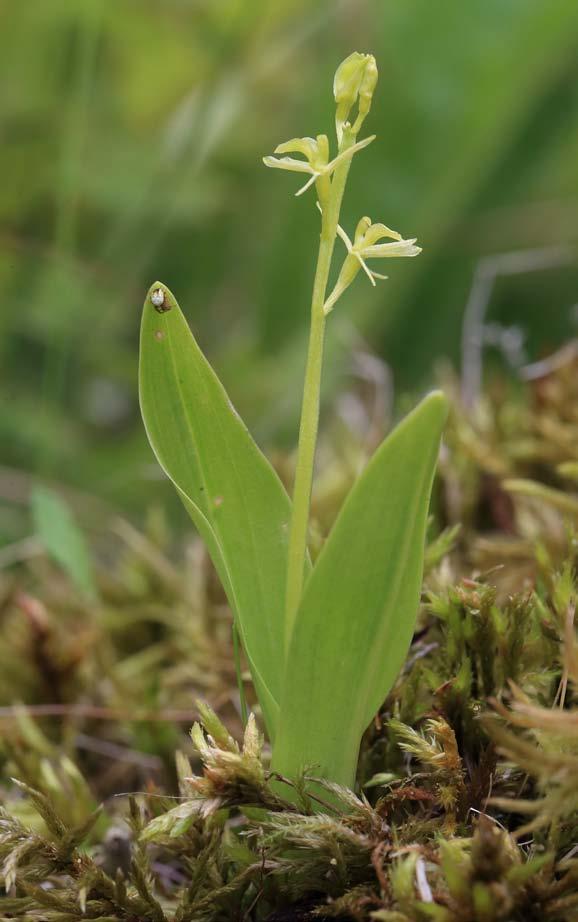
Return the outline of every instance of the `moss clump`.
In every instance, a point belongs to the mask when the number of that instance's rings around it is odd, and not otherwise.
[[[5,884],[4,917],[62,922],[79,918],[106,920],[147,920],[302,919],[331,918],[417,922],[433,919],[445,922],[529,922],[543,918],[571,922],[578,911],[578,863],[572,843],[578,832],[576,772],[578,757],[577,711],[537,708],[516,698],[513,713],[503,709],[503,718],[530,735],[524,738],[488,719],[481,724],[487,747],[496,745],[482,809],[472,806],[479,777],[458,749],[455,732],[444,719],[428,718],[421,732],[397,721],[392,723],[402,750],[410,757],[403,774],[382,782],[374,798],[329,786],[314,804],[297,786],[288,800],[272,788],[255,722],[248,723],[243,748],[237,745],[213,713],[204,708],[205,732],[197,725],[193,731],[204,769],[197,777],[183,754],[178,757],[180,801],[145,796],[129,800],[126,831],[106,836],[99,847],[89,844],[101,813],[97,810],[73,828],[56,813],[48,796],[20,784],[18,788],[43,821],[43,831],[34,832],[6,809],[0,820],[0,857]],[[535,816],[530,826],[520,826],[520,813]],[[569,679],[574,681],[576,652],[571,651]]]
[[[283,797],[283,779],[271,778],[261,736],[252,718],[240,747],[213,712],[205,707],[192,735],[202,771],[196,773],[187,755],[178,754],[179,799],[141,795],[128,802],[125,833],[117,834],[122,809],[107,807],[104,831],[98,810],[74,826],[54,810],[55,797],[20,785],[20,799],[9,801],[3,815],[0,851],[6,890],[4,914],[10,917],[61,922],[79,917],[121,920],[317,919],[332,918],[394,922],[529,922],[543,918],[571,922],[578,914],[578,744],[576,695],[578,653],[569,616],[562,620],[559,605],[569,591],[572,606],[576,590],[567,568],[546,588],[498,603],[494,587],[470,580],[428,596],[420,635],[407,668],[366,739],[358,794],[328,785],[314,801],[298,783]],[[18,817],[25,802],[42,820],[33,830]]]

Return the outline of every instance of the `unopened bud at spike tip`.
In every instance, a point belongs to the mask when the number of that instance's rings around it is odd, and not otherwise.
[[[336,130],[338,139],[341,143],[344,127],[347,121],[353,121],[350,115],[352,109],[358,102],[358,113],[353,126],[353,133],[356,137],[370,108],[373,94],[378,78],[378,71],[374,55],[355,52],[350,55],[339,65],[334,78],[334,95],[337,106],[336,113]]]

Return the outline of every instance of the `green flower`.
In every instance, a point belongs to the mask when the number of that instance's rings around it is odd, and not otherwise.
[[[413,257],[423,251],[416,244],[416,238],[405,239],[382,223],[372,224],[370,217],[363,217],[359,222],[356,229],[353,243],[341,226],[337,226],[337,233],[344,242],[348,252],[335,286],[331,294],[324,304],[324,312],[327,316],[341,295],[352,282],[361,268],[365,271],[372,285],[376,285],[376,279],[387,279],[387,277],[369,269],[365,261],[370,258]],[[393,242],[387,243],[377,243],[385,237],[391,238]]]
[[[338,165],[372,142],[376,136],[371,136],[353,145],[339,154],[333,159],[329,161],[329,142],[326,135],[318,135],[316,139],[308,137],[292,139],[277,146],[274,154],[293,153],[299,153],[303,155],[305,160],[288,157],[277,158],[272,156],[263,157],[264,164],[269,167],[310,174],[310,179],[297,191],[296,195],[302,195],[315,181],[320,201],[323,205],[329,191],[330,177]]]

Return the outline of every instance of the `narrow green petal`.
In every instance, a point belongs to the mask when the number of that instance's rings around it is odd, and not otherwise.
[[[290,171],[313,174],[315,172],[312,168],[309,163],[288,157],[278,158],[271,156],[267,156],[263,158],[263,162],[267,167],[282,169]]]
[[[419,246],[415,246],[415,238],[408,240],[402,240],[386,244],[378,244],[371,246],[363,247],[360,254],[365,258],[406,257],[416,256],[423,251]]]

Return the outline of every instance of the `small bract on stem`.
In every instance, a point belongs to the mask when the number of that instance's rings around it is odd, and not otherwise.
[[[369,112],[378,77],[376,62],[373,55],[356,53],[350,55],[337,69],[334,80],[336,116],[337,155],[331,160],[329,142],[326,135],[293,139],[278,146],[274,153],[301,153],[305,159],[265,156],[264,163],[269,167],[310,174],[309,180],[295,193],[299,196],[315,185],[321,218],[321,235],[311,303],[310,330],[293,497],[293,509],[290,528],[286,593],[286,643],[289,643],[303,588],[315,454],[318,429],[325,319],[362,267],[374,286],[376,278],[387,278],[367,268],[366,259],[399,256],[415,256],[421,252],[414,238],[406,240],[383,224],[373,224],[366,216],[358,223],[353,244],[339,224],[340,211],[352,158],[374,140],[374,135],[358,141],[358,135]],[[327,288],[335,242],[338,235],[346,243],[347,255],[331,294],[327,298]],[[384,237],[392,238],[393,243],[377,244]]]

